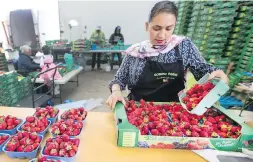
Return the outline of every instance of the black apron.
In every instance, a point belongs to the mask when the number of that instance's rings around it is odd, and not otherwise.
[[[130,100],[140,101],[138,100],[143,99],[147,101],[160,102],[177,102],[179,101],[178,97],[178,93],[185,88],[184,68],[183,63],[182,57],[180,55],[179,50],[177,45],[175,48],[175,53],[177,60],[176,62],[172,63],[160,63],[155,61],[151,61],[148,57],[147,60],[146,64],[140,77],[137,83],[131,90],[131,92],[128,96]]]

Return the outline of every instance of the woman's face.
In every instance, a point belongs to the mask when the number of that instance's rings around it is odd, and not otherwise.
[[[162,13],[160,13],[154,17],[153,18],[151,22],[147,23],[146,24],[146,29],[149,33],[149,38],[153,46],[154,45],[162,45],[167,41],[169,40],[173,33],[176,23],[176,18],[174,14]]]

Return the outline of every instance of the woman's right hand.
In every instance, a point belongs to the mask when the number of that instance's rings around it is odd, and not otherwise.
[[[112,92],[112,93],[108,98],[106,102],[106,103],[112,110],[114,109],[117,102],[120,101],[125,105],[126,105],[126,102],[123,96],[121,91],[119,90],[115,91]]]

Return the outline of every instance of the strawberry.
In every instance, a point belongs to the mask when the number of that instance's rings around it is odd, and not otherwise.
[[[74,150],[70,150],[68,153],[69,157],[71,157],[75,156],[76,152]]]
[[[59,156],[64,157],[68,157],[67,154],[67,153],[66,149],[60,149],[59,154]]]
[[[24,152],[32,152],[34,149],[33,145],[28,145],[24,148]]]
[[[49,155],[52,156],[58,156],[58,152],[57,149],[51,149]]]
[[[197,125],[193,125],[190,129],[191,129],[191,131],[201,132],[201,130]]]
[[[192,137],[199,137],[200,136],[198,132],[194,131],[191,132]]]
[[[200,137],[209,137],[208,133],[204,131],[200,131],[199,133]]]
[[[37,139],[37,133],[33,132],[35,133],[31,133],[29,136],[30,139],[35,140]]]
[[[17,147],[17,152],[24,152],[25,145],[21,145]]]
[[[227,138],[227,134],[224,132],[219,132],[218,135],[222,138]]]
[[[199,122],[195,119],[192,119],[190,122],[191,125],[197,125],[198,123]]]
[[[15,151],[17,147],[18,147],[16,143],[18,142],[16,141],[11,141],[7,143],[6,148],[7,151]]]
[[[152,129],[151,132],[152,135],[156,135],[156,137],[159,133],[160,132],[156,129]]]
[[[26,117],[26,121],[32,123],[35,121],[35,117],[31,116],[27,116],[29,117]]]

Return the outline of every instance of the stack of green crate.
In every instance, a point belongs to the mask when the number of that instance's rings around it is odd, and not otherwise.
[[[72,51],[77,51],[81,52],[90,50],[91,46],[91,42],[88,40],[75,40],[77,41],[73,41],[72,46]]]
[[[251,2],[245,2],[239,6],[238,12],[234,22],[232,32],[230,33],[229,40],[227,44],[225,52],[225,56],[230,56],[236,64],[238,61],[239,57],[242,53],[242,51],[244,48],[246,41],[245,37],[246,39],[249,36],[251,27],[253,24],[253,13],[252,15],[253,7],[253,3]]]
[[[193,1],[182,1],[177,3],[178,7],[178,15],[177,22],[174,32],[175,34],[184,35],[186,34],[188,29],[188,25],[189,25],[192,12],[193,6]]]
[[[253,70],[253,25],[248,33],[249,33],[249,34],[246,39],[246,42],[243,49],[242,53],[239,58],[239,61],[236,68],[237,71],[246,72],[252,72]]]
[[[8,64],[4,53],[0,53],[0,71],[8,71]]]
[[[199,14],[200,14],[200,17],[197,24],[196,25],[193,36],[192,35],[192,40],[196,45],[199,49],[201,53],[202,53],[204,57],[206,56],[208,51],[207,47],[207,43],[210,31],[210,27],[214,18],[213,18],[212,14],[214,11],[212,7],[213,6],[206,6],[204,3],[204,8],[202,9],[201,10]],[[188,30],[189,33],[192,30]]]
[[[52,46],[55,44],[57,44],[61,43],[65,44],[69,41],[65,39],[66,40],[48,40],[46,41],[46,45],[51,47]]]
[[[0,75],[0,104],[6,106],[12,106],[16,104],[16,103],[22,99],[21,94],[22,93],[20,90],[18,82],[18,75],[16,72],[12,71],[13,72],[8,72],[4,74]]]
[[[222,56],[226,47],[227,46],[225,46],[228,40],[229,32],[230,30],[231,32],[233,22],[236,15],[236,11],[238,7],[238,3],[237,2],[233,2],[217,1],[213,7],[214,11],[212,14],[213,19],[214,18],[212,23],[210,27],[210,31],[209,36],[207,42],[207,54],[206,59],[214,58],[214,57],[218,58]],[[217,68],[226,69],[227,65],[221,65]]]
[[[197,1],[195,2],[194,2],[191,16],[189,25],[188,27],[186,36],[190,38],[193,38],[197,25],[201,16],[200,12],[204,9],[204,5],[203,2]]]
[[[25,98],[25,97],[30,95],[32,91],[32,87],[31,78],[30,76],[26,77],[23,77],[18,80],[19,87],[21,92],[21,99]]]
[[[180,23],[178,20],[174,30],[174,34],[178,34],[179,32]],[[174,2],[178,9],[178,11],[180,7],[180,3],[183,3],[179,1],[176,1]],[[176,18],[179,18],[179,11],[178,13],[178,17]],[[181,13],[180,16],[182,15]]]

